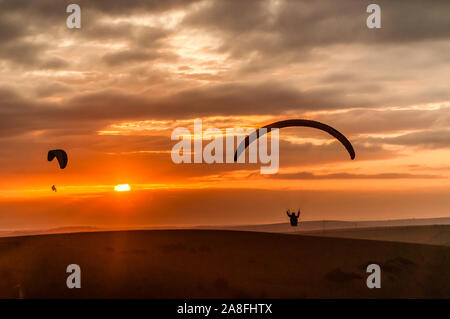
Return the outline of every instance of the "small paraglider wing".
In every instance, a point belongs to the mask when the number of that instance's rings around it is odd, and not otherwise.
[[[60,149],[56,150],[50,150],[48,153],[48,158],[47,156],[48,161],[51,161],[56,157],[58,161],[60,168],[63,169],[67,166],[68,161],[68,157],[66,152],[63,150]]]
[[[318,129],[324,131],[328,133],[334,137],[342,143],[348,152],[352,161],[355,157],[355,152],[352,145],[348,139],[342,134],[338,131],[330,126],[320,122],[310,120],[298,119],[291,119],[293,120],[288,120],[276,122],[265,126],[255,131],[257,137],[251,141],[255,140],[266,133],[275,128],[278,129],[286,127],[309,127]],[[234,158],[235,163],[243,151],[249,146],[250,142],[250,135],[248,135],[242,143],[238,147],[235,153]]]

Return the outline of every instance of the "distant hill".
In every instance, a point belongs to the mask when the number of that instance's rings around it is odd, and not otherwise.
[[[450,225],[422,225],[420,226],[402,226],[380,227],[367,228],[349,229],[338,229],[322,231],[314,231],[306,233],[309,235],[314,235],[322,237],[345,238],[377,240],[412,243],[416,243],[447,246],[450,246]]]
[[[272,224],[248,225],[224,226],[206,226],[194,227],[200,229],[212,229],[235,230],[247,231],[268,232],[281,233],[302,232],[321,231],[337,229],[355,229],[362,228],[385,227],[410,226],[441,225],[450,225],[450,218],[444,218],[412,219],[380,220],[382,221],[342,221],[334,220],[312,221],[301,221],[298,227],[294,227],[290,226],[289,222]]]
[[[0,231],[0,237],[5,237],[26,236],[44,234],[49,234],[68,233],[85,232],[98,231],[102,230],[100,228],[88,226],[74,226],[72,227],[62,227],[43,230],[24,230],[4,231]]]
[[[219,225],[203,226],[205,225],[193,226],[159,225],[155,226],[117,227],[72,226],[47,229],[27,230],[0,230],[0,237],[4,237],[23,236],[45,234],[70,233],[100,231],[133,230],[137,230],[176,229],[180,230],[185,229],[202,229],[225,230],[247,231],[277,233],[296,233],[325,231],[343,229],[352,229],[382,227],[411,226],[440,225],[450,225],[450,218],[430,218],[426,219],[405,219],[372,221],[344,221],[334,220],[312,221],[301,221],[298,227],[291,227],[288,221],[281,223],[266,224],[244,225]]]

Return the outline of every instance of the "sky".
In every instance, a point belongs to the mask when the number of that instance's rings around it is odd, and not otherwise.
[[[381,29],[369,29],[366,25],[368,1],[301,0],[227,1],[223,0],[105,1],[0,0],[0,229],[46,228],[78,225],[109,226],[196,225],[270,223],[285,221],[284,210],[302,208],[303,220],[363,220],[442,217],[450,215],[450,26],[448,1],[377,1],[381,8]],[[177,126],[193,130],[194,119],[202,119],[204,128],[256,128],[274,121],[291,118],[318,120],[332,126],[347,136],[355,148],[356,158],[351,162],[344,148],[326,134],[309,128],[284,129],[280,131],[280,169],[276,175],[260,175],[260,164],[174,164],[171,159],[171,133]],[[76,2],[81,8],[81,29],[69,29],[66,25],[66,5]],[[64,148],[69,155],[69,165],[63,170],[46,160],[47,150]],[[130,184],[131,192],[114,192],[114,185]],[[53,184],[57,185],[58,193],[50,191]]]

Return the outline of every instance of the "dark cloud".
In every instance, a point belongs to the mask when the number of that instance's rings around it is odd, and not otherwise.
[[[309,110],[330,109],[344,107],[347,102],[342,100],[338,93],[332,90],[326,90],[317,89],[304,91],[300,88],[296,88],[280,82],[270,81],[271,82],[256,83],[250,84],[237,82],[230,84],[221,84],[202,88],[190,89],[173,95],[169,98],[161,101],[162,106],[171,110],[182,105],[188,106],[190,116],[198,116],[215,114],[228,115],[237,114],[241,115],[260,114],[269,114],[278,115],[286,111],[293,110],[300,112]],[[182,108],[187,111],[186,107]]]
[[[110,66],[120,65],[125,63],[129,63],[145,61],[150,61],[158,57],[156,56],[158,55],[143,51],[140,52],[135,50],[127,50],[122,52],[112,53],[108,53],[104,55],[102,59]]]
[[[329,144],[317,145],[309,143],[304,143],[298,144],[285,141],[280,141],[280,167],[294,167],[304,165],[319,165],[327,163],[334,163],[343,162],[352,163],[356,165],[361,162],[369,160],[377,160],[394,158],[402,155],[394,151],[384,149],[381,144],[369,145],[350,139],[355,150],[356,156],[354,161],[351,161],[348,154],[343,146],[338,142],[333,142]],[[309,137],[312,132],[305,133],[301,136],[305,137]],[[323,136],[327,136],[325,132]]]
[[[281,179],[292,180],[320,180],[343,179],[407,179],[431,179],[444,178],[440,175],[420,174],[394,173],[367,174],[338,173],[330,174],[321,174],[319,175],[308,172],[299,172],[297,173],[283,173],[265,176],[265,178]]]
[[[393,44],[426,40],[448,39],[450,27],[446,12],[450,9],[448,1],[434,1],[428,4],[418,0],[404,1],[381,1],[383,29],[369,30],[364,23],[367,17],[366,9],[369,1],[352,0],[341,3],[329,0],[312,5],[307,1],[280,1],[278,5],[266,0],[238,1],[215,0],[206,3],[188,14],[179,29],[194,27],[216,35],[223,42],[218,51],[231,53],[233,57],[241,59],[245,56],[258,54],[241,69],[247,72],[269,66],[297,61],[313,48],[339,44],[361,43],[375,45]],[[0,4],[1,13],[0,36],[2,43],[14,41],[0,51],[7,53],[2,57],[18,64],[33,65],[46,49],[24,38],[39,35],[50,35],[60,37],[84,39],[126,39],[135,46],[139,44],[147,47],[155,41],[153,32],[171,34],[166,30],[156,29],[150,32],[148,27],[137,27],[125,22],[108,24],[101,20],[102,17],[121,17],[136,14],[159,13],[174,9],[189,9],[195,1],[184,1],[180,0],[162,1],[92,1],[81,0],[77,3],[82,7],[82,30],[69,30],[65,27],[66,7],[70,2],[45,0],[32,2],[21,0],[3,0]],[[52,63],[37,63],[37,68],[56,64]],[[145,60],[141,52],[140,59]]]
[[[69,64],[69,62],[61,58],[55,57],[42,61],[39,66],[43,69],[62,69],[68,66]]]
[[[77,2],[81,8],[82,30],[71,30],[66,27],[66,19],[68,15],[65,8],[73,2],[65,1],[56,2],[49,0],[43,0],[30,2],[26,1],[2,0],[0,4],[0,59],[30,68],[41,69],[58,69],[68,66],[68,62],[61,57],[45,58],[47,52],[55,48],[49,43],[35,41],[38,35],[52,38],[46,42],[60,41],[62,39],[77,39],[81,41],[85,39],[97,40],[104,39],[125,39],[136,46],[153,47],[155,42],[159,38],[167,36],[168,32],[160,29],[141,26],[137,27],[129,23],[107,24],[101,22],[101,17],[118,17],[133,14],[154,14],[169,10],[188,6],[196,1],[171,0],[167,1],[142,1],[138,0],[132,1],[85,1],[81,0]],[[131,53],[117,53],[117,57],[106,55],[105,60],[110,65],[116,62],[125,63],[127,56],[132,61],[145,61],[148,57],[150,61],[155,54]]]
[[[1,121],[12,123],[20,117],[23,123],[27,121],[35,129],[39,124],[41,129],[53,127],[66,127],[69,122],[77,121],[80,127],[84,126],[84,121],[96,122],[103,125],[105,121],[120,120],[133,120],[154,118],[163,119],[176,119],[220,115],[280,114],[288,110],[302,111],[316,109],[318,104],[325,109],[340,106],[339,102],[332,101],[332,93],[328,94],[325,101],[321,100],[324,92],[316,91],[302,93],[292,88],[285,87],[276,83],[265,83],[256,85],[235,84],[188,90],[163,98],[149,98],[114,90],[108,90],[85,94],[79,94],[72,98],[60,103],[46,103],[29,101],[17,94],[9,91],[8,106],[4,104],[0,108],[5,113]],[[16,129],[20,130],[22,126],[16,122]],[[21,129],[27,130],[26,126]]]
[[[57,82],[47,82],[49,83],[44,83],[40,85],[35,88],[36,96],[41,98],[43,97],[47,97],[63,93],[72,91],[72,89],[70,86]]]
[[[408,146],[433,149],[446,148],[450,148],[450,130],[436,130],[430,129],[430,130],[415,132],[410,133],[401,135],[396,137],[374,138],[368,138],[364,139],[366,142],[378,144],[386,144]]]
[[[6,60],[13,62],[17,64],[25,66],[29,66],[36,65],[40,63],[40,55],[47,47],[47,45],[18,40],[14,42],[10,41],[0,45],[0,58]]]
[[[153,0],[132,0],[128,1],[112,0],[105,1],[97,0],[78,0],[76,3],[80,6],[82,10],[95,10],[105,15],[120,16],[136,13],[151,12],[157,13],[173,9],[186,7],[193,3],[198,2],[198,0],[169,0],[165,1]],[[42,16],[46,16],[51,19],[55,19],[63,13],[62,19],[65,21],[66,15],[66,7],[74,1],[61,1],[55,2],[51,0],[43,0],[30,2],[26,0],[1,0],[0,5],[2,11],[15,13],[20,12]]]
[[[32,125],[29,120],[30,118],[26,116],[32,110],[32,104],[26,99],[21,96],[13,89],[9,87],[0,87],[0,137],[12,136],[13,135],[20,134],[33,129]]]
[[[348,134],[386,133],[393,133],[408,130],[421,130],[433,128],[445,128],[450,126],[450,107],[443,106],[439,108],[426,110],[420,109],[414,109],[396,110],[388,109],[384,110],[368,109],[367,110],[361,109],[353,110],[346,112],[334,114],[321,114],[317,116],[317,120],[325,122],[337,128],[342,128]]]
[[[221,51],[230,51],[237,55],[256,51],[268,55],[283,55],[287,52],[307,50],[312,48],[338,44],[360,43],[373,44],[407,42],[448,38],[450,34],[450,23],[446,12],[450,11],[450,4],[445,0],[428,3],[419,0],[403,1],[391,1],[383,0],[376,2],[381,6],[382,14],[382,28],[377,30],[367,29],[366,20],[369,14],[365,12],[367,7],[372,2],[356,0],[337,2],[332,0],[316,2],[312,6],[309,1],[280,1],[278,6],[271,6],[271,1],[235,1],[217,0],[190,15],[185,19],[185,23],[202,29],[213,30],[225,37],[225,41]]]
[[[319,104],[324,110],[346,105],[332,100],[333,94],[302,92],[273,83],[265,83],[252,86],[242,84],[220,85],[203,89],[192,89],[163,98],[150,98],[113,90],[84,94],[77,94],[73,98],[56,103],[33,101],[23,97],[12,89],[3,88],[0,92],[1,133],[3,137],[18,135],[40,130],[52,132],[56,135],[96,133],[96,131],[105,129],[109,124],[119,121],[127,121],[155,119],[190,119],[195,117],[264,114],[280,115],[286,112],[301,112],[318,109]],[[381,148],[383,144],[422,146],[435,148],[448,147],[450,143],[448,131],[436,131],[437,127],[447,128],[450,124],[447,107],[432,110],[355,110],[327,115],[319,115],[316,119],[335,127],[350,138],[357,152],[357,160],[361,160],[397,156]],[[346,159],[346,155],[337,143],[321,146],[313,159],[303,162],[302,156],[295,155],[311,151],[311,145],[305,144],[281,143],[281,161],[284,166]],[[393,138],[357,137],[359,133],[389,133],[410,130],[424,130],[432,128],[435,130],[408,134]],[[282,130],[281,136],[329,138],[326,134],[320,134],[314,130]],[[54,87],[40,88],[40,96],[50,95],[68,87],[53,84]],[[367,147],[366,142],[373,146]]]
[[[1,16],[0,23],[0,41],[4,44],[9,41],[14,40],[26,34],[26,28],[23,27],[23,24],[20,24],[18,20],[12,19],[12,18],[5,15],[6,16]]]

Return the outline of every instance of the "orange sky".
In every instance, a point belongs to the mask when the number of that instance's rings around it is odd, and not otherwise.
[[[438,1],[426,6],[422,1],[381,1],[383,28],[375,30],[365,27],[367,3],[349,0],[342,5],[330,0],[317,2],[275,0],[257,1],[126,1],[79,1],[82,11],[82,28],[70,30],[65,26],[65,3],[41,0],[28,4],[11,0],[0,3],[0,229],[41,228],[74,225],[167,225],[267,223],[284,221],[283,210],[303,207],[305,219],[378,219],[440,217],[449,215],[450,167],[450,84],[448,1]],[[350,161],[344,148],[324,133],[306,128],[280,130],[280,168],[278,174],[267,176],[259,174],[260,164],[173,164],[170,154],[175,142],[169,139],[174,128],[185,127],[193,131],[194,119],[202,119],[204,128],[256,127],[287,118],[303,118],[321,121],[335,127],[349,138],[356,150],[356,160]],[[69,153],[69,163],[65,171],[46,161],[46,151],[61,147]],[[130,184],[131,191],[118,194],[113,188],[118,184]],[[50,191],[53,184],[57,185],[58,193]],[[413,23],[421,20],[420,29]]]

